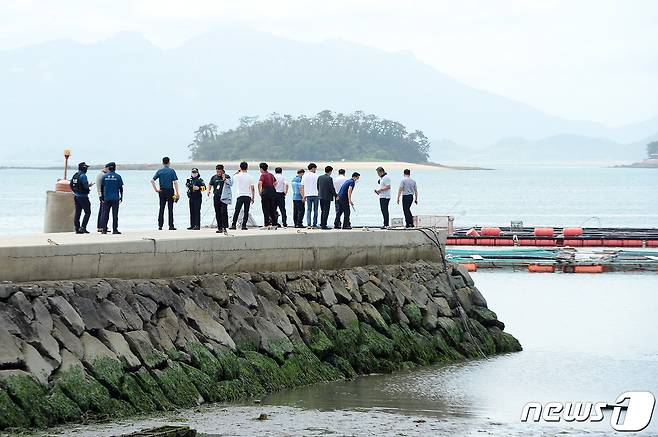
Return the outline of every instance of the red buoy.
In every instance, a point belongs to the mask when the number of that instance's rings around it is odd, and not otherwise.
[[[572,228],[565,228],[563,229],[563,233],[564,237],[579,237],[583,235],[583,228],[578,227],[574,227]]]
[[[482,227],[480,232],[482,236],[498,237],[501,233],[501,229],[497,227]]]
[[[547,228],[535,228],[534,231],[534,236],[537,237],[553,237],[554,235],[554,230],[555,229],[546,227]]]

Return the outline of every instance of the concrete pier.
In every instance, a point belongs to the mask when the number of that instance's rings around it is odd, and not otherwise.
[[[352,230],[315,230],[284,228],[276,230],[252,229],[244,231],[229,231],[229,235],[216,234],[213,228],[196,231],[128,231],[121,235],[99,234],[77,235],[73,233],[37,234],[14,236],[0,236],[0,281],[26,281],[81,279],[88,278],[156,278],[214,273],[226,273],[248,271],[290,271],[349,268],[358,266],[392,264],[420,260],[437,261],[441,258],[436,242],[445,243],[446,235],[444,231],[426,229],[402,230],[356,229]]]

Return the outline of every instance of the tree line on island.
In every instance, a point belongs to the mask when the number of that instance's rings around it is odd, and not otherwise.
[[[648,158],[658,158],[658,141],[655,141],[648,143],[646,147],[647,151],[647,154]]]
[[[263,159],[287,161],[328,161],[345,159],[358,161],[377,160],[386,160],[412,162],[427,162],[430,146],[428,138],[419,130],[409,132],[403,124],[359,111],[349,114],[337,113],[329,110],[325,110],[312,117],[304,115],[295,116],[273,113],[264,119],[246,116],[241,118],[238,127],[220,132],[216,124],[206,124],[199,127],[194,133],[193,142],[188,146],[194,160],[220,160]]]

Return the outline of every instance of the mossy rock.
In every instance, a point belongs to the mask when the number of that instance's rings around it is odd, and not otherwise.
[[[279,366],[275,360],[257,352],[248,351],[243,353],[244,357],[252,368],[261,386],[268,392],[276,391],[288,387],[289,385],[288,381],[286,381],[285,376],[280,370]]]
[[[56,386],[60,387],[66,396],[74,401],[83,412],[92,412],[102,416],[107,416],[112,417],[126,413],[121,405],[117,405],[116,399],[112,399],[107,388],[94,379],[87,376],[81,367],[76,366],[66,371],[62,372],[55,382]]]
[[[486,328],[480,323],[476,320],[472,319],[469,319],[469,327],[472,335],[476,337],[480,341],[479,345],[482,351],[486,356],[490,356],[496,354],[496,346],[492,336]]]
[[[334,346],[333,342],[329,338],[319,327],[315,326],[309,326],[308,329],[308,334],[309,338],[308,342],[308,346],[318,357],[323,358],[327,356],[330,353]]]
[[[388,332],[394,343],[395,349],[399,354],[401,361],[411,361],[415,363],[425,365],[430,364],[438,360],[438,356],[437,351],[432,343],[431,337],[426,337],[412,330],[404,324],[394,324],[389,327]]]
[[[241,381],[244,392],[247,397],[252,396],[260,396],[266,394],[266,389],[261,384],[260,379],[256,371],[251,364],[246,358],[238,358],[237,361],[239,369],[239,380]]]
[[[522,351],[522,346],[516,338],[497,327],[490,327],[488,330],[490,333],[495,344],[497,353],[504,353]]]
[[[166,363],[168,356],[162,352],[158,350],[153,350],[144,360],[145,365],[150,368],[161,368]]]
[[[182,363],[180,365],[206,402],[217,402],[222,400],[222,396],[221,391],[217,390],[218,386],[218,382],[202,371],[192,366]]]
[[[122,396],[124,398],[133,406],[136,411],[141,412],[151,412],[157,409],[156,403],[147,392],[144,391],[140,385],[137,378],[131,374],[124,374],[119,385],[119,389]]]
[[[232,380],[238,378],[240,375],[240,368],[238,358],[233,351],[229,350],[215,350],[214,353],[222,369],[222,380]]]
[[[410,326],[414,328],[420,328],[422,325],[422,314],[420,308],[415,304],[407,304],[403,306],[403,313],[408,317]]]
[[[119,361],[109,357],[101,357],[94,360],[90,368],[91,371],[96,380],[100,382],[108,388],[111,394],[118,397],[120,393],[120,386],[122,378],[124,374],[123,366]]]
[[[334,320],[322,314],[318,318],[318,326],[326,336],[330,339],[335,338],[336,333],[338,329]]]
[[[234,379],[236,380],[222,381],[218,383],[217,382],[215,391],[218,396],[218,402],[222,402],[233,401],[244,398],[250,395],[249,391],[245,387],[245,383],[239,379]]]
[[[61,388],[56,386],[47,396],[47,402],[49,406],[51,424],[60,423],[64,423],[79,420],[83,413],[76,403],[66,396]]]
[[[180,363],[169,362],[167,367],[162,370],[153,370],[154,378],[158,383],[166,397],[175,405],[186,408],[197,406],[201,396],[193,383],[187,376]]]
[[[377,308],[383,319],[387,325],[389,325],[394,322],[394,313],[392,309],[387,305],[384,304]]]
[[[332,355],[328,360],[334,367],[340,371],[345,378],[349,379],[353,379],[358,375],[348,360],[342,357],[336,355]]]
[[[357,328],[350,328],[348,329],[338,329],[335,334],[334,340],[334,353],[340,356],[347,357],[356,350],[359,344],[360,330]]]
[[[173,403],[168,399],[157,382],[146,368],[141,368],[132,375],[139,384],[142,389],[148,396],[158,410],[165,411],[173,409],[174,407]]]
[[[360,333],[360,343],[366,346],[375,356],[388,358],[392,357],[395,347],[394,341],[385,336],[366,323],[362,323]]]
[[[50,412],[46,396],[46,390],[34,379],[30,376],[24,375],[16,375],[8,378],[5,382],[6,389],[11,396],[25,413],[33,426],[40,428],[45,428],[49,423]]]
[[[463,360],[464,356],[460,354],[457,350],[448,344],[440,333],[437,332],[432,338],[432,343],[434,348],[439,356],[439,361],[447,363],[447,362],[451,362]]]
[[[213,353],[200,343],[188,343],[187,348],[191,358],[191,362],[193,366],[199,369],[212,379],[210,380],[219,381],[223,379],[224,373],[221,362],[212,354]]]
[[[10,397],[4,389],[0,389],[0,429],[15,428],[26,428],[30,426],[30,421],[25,413]]]

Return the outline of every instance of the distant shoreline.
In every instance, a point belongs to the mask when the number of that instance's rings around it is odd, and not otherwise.
[[[612,167],[614,168],[658,168],[658,159],[648,159],[643,161],[637,162],[631,164],[623,165],[618,165]]]
[[[315,161],[320,169],[327,165],[332,165],[335,169],[342,168],[349,170],[361,170],[372,167],[374,169],[379,166],[381,166],[388,170],[401,170],[405,169],[416,170],[433,170],[437,171],[446,170],[494,170],[490,168],[471,166],[448,166],[432,162],[422,163],[413,163],[394,161]],[[175,168],[195,167],[201,170],[214,170],[217,163],[220,162],[228,168],[239,168],[239,161],[188,161],[186,162],[172,162],[172,166]],[[271,169],[279,166],[285,170],[295,170],[307,167],[308,161],[267,161]],[[153,170],[161,167],[161,163],[152,163],[134,164],[117,162],[118,169],[123,170]],[[0,166],[0,170],[9,169],[52,170],[61,170],[63,166]],[[251,168],[256,168],[260,161],[256,160],[248,161]],[[95,164],[88,167],[93,170],[101,169],[104,165]],[[75,164],[69,166],[69,169],[75,169]]]

